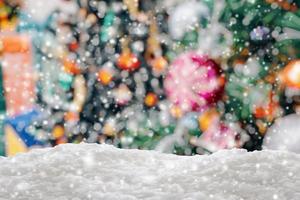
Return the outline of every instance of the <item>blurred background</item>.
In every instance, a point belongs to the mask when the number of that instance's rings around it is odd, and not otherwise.
[[[153,149],[164,152],[182,155],[209,154],[221,149],[244,148],[250,151],[264,149],[276,149],[300,152],[300,97],[300,1],[285,0],[138,0],[0,0],[0,89],[0,154],[8,156],[34,148],[48,147],[66,143],[107,143],[123,148]]]

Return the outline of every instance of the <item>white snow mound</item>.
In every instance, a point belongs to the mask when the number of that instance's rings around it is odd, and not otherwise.
[[[209,156],[200,156],[186,157],[159,153],[151,151],[133,150],[122,150],[108,145],[86,144],[65,144],[54,148],[33,150],[33,151],[8,158],[0,157],[0,199],[23,199],[44,199],[66,200],[93,199],[166,199],[193,199],[208,200],[212,199],[227,200],[269,200],[273,199],[284,200],[300,200],[300,155],[292,153],[276,151],[265,151],[248,153],[244,150],[221,151]]]

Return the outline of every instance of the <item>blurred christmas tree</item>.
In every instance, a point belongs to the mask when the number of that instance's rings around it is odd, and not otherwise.
[[[81,57],[83,61],[88,67],[83,70],[87,81],[88,92],[86,102],[81,113],[80,120],[80,132],[83,133],[88,142],[110,142],[123,147],[153,148],[156,141],[164,135],[171,133],[170,127],[165,125],[159,120],[162,114],[161,110],[165,99],[162,83],[168,62],[165,53],[166,53],[161,34],[166,31],[165,22],[165,16],[163,11],[157,9],[155,1],[151,2],[121,1],[82,1],[80,6],[83,18],[89,20],[84,23],[89,25],[84,34],[80,34],[85,40],[82,44]]]
[[[46,59],[52,67],[45,68],[44,74],[49,74],[50,84],[42,83],[44,97],[41,102],[48,115],[41,121],[50,121],[42,129],[52,133],[50,139],[53,144],[65,142],[78,142],[84,140],[88,142],[107,142],[123,148],[138,148],[153,149],[187,155],[210,152],[225,148],[244,147],[249,150],[261,149],[262,140],[269,126],[273,124],[274,120],[298,110],[300,89],[299,73],[300,39],[299,34],[300,24],[299,3],[295,1],[255,0],[242,1],[234,0],[150,1],[122,0],[78,0],[78,13],[61,21],[59,11],[55,16],[51,33],[51,38],[55,48],[45,48],[46,42],[42,42],[38,48],[44,50],[42,58],[51,53],[51,58]]]

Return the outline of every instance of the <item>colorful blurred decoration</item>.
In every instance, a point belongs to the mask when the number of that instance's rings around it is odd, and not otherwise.
[[[225,121],[221,119],[221,114],[214,108],[207,110],[201,114],[198,118],[199,127],[202,133],[200,137],[193,137],[190,139],[190,143],[195,146],[200,147],[206,151],[213,152],[217,151],[221,149],[234,148],[238,148],[242,146],[249,138],[241,129],[240,125],[235,122]]]
[[[159,39],[159,35],[157,22],[154,20],[152,20],[149,29],[149,36],[147,40],[147,48],[145,53],[145,57],[148,63],[152,68],[152,71],[155,76],[159,76],[165,73],[168,63],[167,59],[162,55],[163,53]]]
[[[0,29],[3,37],[4,32],[5,33],[9,33],[14,30],[18,21],[17,18],[18,11],[16,2],[10,2],[5,0],[1,0],[0,3]],[[4,123],[6,116],[6,102],[4,91],[4,85],[3,68],[3,64],[1,61],[0,78],[0,92],[1,90],[0,99],[0,154],[1,156],[5,155],[5,150],[4,131]],[[0,54],[3,54],[4,51],[8,50],[8,48],[13,49],[15,49],[10,40],[1,40],[0,45]],[[20,47],[18,43],[15,47]]]
[[[279,113],[280,111],[278,99],[274,95],[272,91],[270,91],[268,95],[265,99],[264,103],[255,105],[254,108],[254,116],[259,119],[264,118],[268,121],[270,122],[274,120],[274,118],[279,116]]]
[[[65,59],[63,59],[63,67],[64,71],[70,74],[75,75],[80,74],[80,68],[76,65],[75,61],[71,60],[67,58]]]
[[[221,69],[214,61],[203,55],[200,55],[194,52],[189,52],[178,57],[171,65],[168,73],[164,83],[167,95],[169,99],[173,104],[178,106],[183,112],[196,111],[200,111],[206,108],[210,105],[217,102],[221,97],[223,92],[225,81],[224,77],[221,73]]]
[[[55,141],[56,146],[57,145],[67,143],[67,138],[65,136],[65,130],[63,126],[59,125],[55,125],[52,131],[52,136]]]
[[[27,151],[31,148],[39,147],[43,146],[43,143],[37,139],[37,136],[30,132],[29,128],[32,122],[37,118],[39,114],[37,111],[34,110],[27,113],[16,116],[11,118],[7,118],[5,121],[5,155],[8,156],[12,156],[18,153]]]
[[[103,68],[99,70],[98,75],[98,81],[99,81],[104,85],[108,85],[113,79],[113,71],[111,69],[105,68]]]
[[[296,88],[299,89],[300,87],[300,60],[292,60],[294,61],[290,61],[284,68],[282,72],[280,77],[281,77],[283,83],[288,87]]]
[[[190,142],[194,145],[199,146],[200,146],[210,152],[214,152],[223,149],[228,149],[241,147],[236,141],[237,136],[238,134],[237,130],[232,129],[231,127],[221,122],[218,121],[220,120],[215,120],[210,126],[201,136],[198,140],[194,140]]]
[[[5,135],[4,128],[4,123],[6,115],[5,111],[2,111],[0,114],[0,155],[3,156],[5,155],[5,137],[4,139]]]
[[[298,6],[297,6],[296,2],[285,0],[266,0],[266,2],[271,4],[275,4],[285,10],[288,11],[294,12],[298,10]]]
[[[7,0],[1,0],[0,3],[0,30],[3,31],[13,31],[15,28],[18,21],[17,18],[17,1],[11,1],[11,2]]]
[[[219,115],[217,111],[215,110],[217,109],[210,109],[206,111],[201,114],[198,119],[200,129],[204,132],[208,130],[211,125],[214,120],[215,122],[215,119],[219,118]]]
[[[150,93],[147,94],[144,101],[145,103],[148,107],[152,107],[156,105],[157,103],[157,97],[155,93],[150,92]]]
[[[1,90],[0,97],[0,154],[2,157],[5,153],[5,149],[4,148],[5,144],[4,137],[4,123],[6,112],[5,97],[3,91],[4,91],[3,86],[3,79],[2,81],[3,76],[2,72],[2,68],[0,65],[0,92]]]
[[[129,52],[124,52],[126,53],[122,53],[118,59],[117,65],[120,69],[124,70],[133,71],[139,68],[140,66],[140,62],[137,57],[137,56]]]
[[[163,57],[158,57],[154,59],[151,62],[151,64],[154,74],[160,75],[164,73],[166,70],[168,65],[168,61]]]
[[[132,53],[130,48],[129,45],[130,40],[128,38],[124,37],[121,39],[122,47],[122,51],[119,57],[118,58],[117,63],[116,63],[118,67],[122,70],[133,71],[139,68],[141,64],[137,56],[133,53]]]
[[[120,105],[124,105],[128,103],[132,98],[132,94],[128,87],[124,84],[121,84],[120,86],[113,91],[114,98],[116,103]]]
[[[18,35],[14,33],[5,33],[0,35],[0,40],[3,46],[2,53],[2,63],[3,79],[4,91],[6,102],[6,106],[8,115],[13,116],[30,110],[34,107],[34,103],[36,98],[35,89],[35,74],[33,70],[32,53],[31,45],[29,37],[25,35]]]

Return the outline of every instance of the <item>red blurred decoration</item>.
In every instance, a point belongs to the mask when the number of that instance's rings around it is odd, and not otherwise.
[[[125,52],[127,53],[122,53],[119,57],[117,63],[117,65],[120,69],[129,71],[133,71],[139,68],[141,64],[138,58],[135,54]]]
[[[73,42],[69,44],[69,50],[73,52],[75,52],[79,47],[79,43],[75,42]]]
[[[80,74],[81,70],[80,69],[76,63],[76,62],[72,60],[65,58],[67,59],[63,59],[63,67],[64,71],[68,73],[73,75],[77,75]]]
[[[225,83],[225,78],[223,73],[222,75],[221,69],[217,63],[213,60],[204,55],[201,55],[195,52],[189,52],[181,55],[172,63],[170,67],[164,83],[167,96],[172,103],[180,108],[184,112],[195,111],[199,111],[203,110],[207,108],[212,104],[220,100],[223,94]]]

